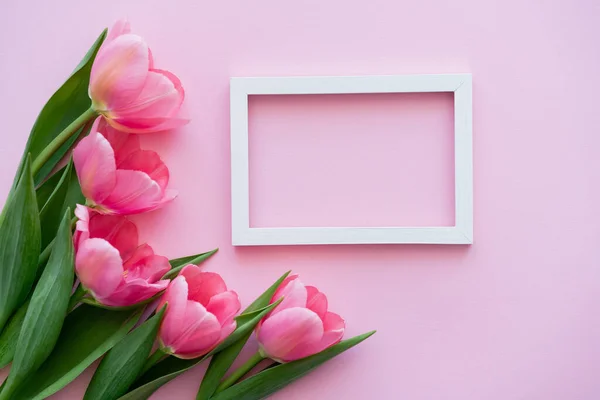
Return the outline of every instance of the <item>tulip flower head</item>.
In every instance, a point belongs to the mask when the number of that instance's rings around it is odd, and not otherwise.
[[[184,97],[184,90],[178,78],[170,72],[154,68],[154,63],[151,51],[145,41],[139,36],[132,33],[128,21],[120,20],[112,27],[97,54],[92,67],[90,76],[89,95],[92,101],[92,109],[104,116],[109,124],[119,130],[131,133],[141,133],[163,131],[184,125],[189,121],[178,116]]]
[[[161,207],[175,198],[176,192],[167,189],[169,178],[169,171],[156,152],[141,149],[138,136],[121,133],[109,125],[98,116],[91,129],[90,134],[81,140],[73,151],[73,159],[83,194],[87,199],[89,205],[101,213],[127,215],[150,211]]]
[[[316,288],[312,286],[305,286],[299,279],[296,274],[287,278],[280,286],[274,295],[271,304],[283,296],[283,301],[260,323],[256,330],[259,344],[259,350],[262,356],[270,358],[279,362],[289,362],[316,354],[341,341],[345,327],[345,322],[339,315],[328,311],[327,297]]]
[[[193,359],[206,354],[213,349],[235,330],[236,324],[234,317],[239,311],[241,306],[237,293],[233,291],[228,291],[225,283],[219,274],[211,272],[204,272],[194,265],[186,265],[179,274],[170,284],[160,301],[158,309],[167,304],[167,308],[159,332],[159,338],[161,347],[164,352],[183,359]]]
[[[169,281],[160,279],[172,268],[166,257],[155,255],[151,247],[146,244],[138,245],[138,233],[135,224],[122,216],[101,214],[81,205],[77,205],[75,214],[78,218],[74,239],[76,253],[75,260],[76,273],[83,286],[97,302],[106,306],[117,307],[131,306],[147,300],[167,288]]]

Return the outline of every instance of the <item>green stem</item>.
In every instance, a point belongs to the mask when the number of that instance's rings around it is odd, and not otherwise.
[[[33,162],[32,167],[32,175],[35,175],[41,168],[60,147],[82,126],[97,115],[96,111],[91,107],[82,114],[70,124],[49,143],[42,151]]]
[[[75,291],[71,296],[69,302],[68,309],[68,313],[70,313],[77,305],[84,296],[85,296],[86,292],[82,285],[80,284],[79,283]]]
[[[260,362],[265,358],[258,351],[247,361],[235,371],[216,388],[215,394],[220,392],[228,388],[234,384],[257,365]]]
[[[152,367],[160,361],[169,356],[170,355],[164,352],[159,348],[158,348],[147,360],[143,367],[141,372],[140,372],[139,376],[141,376]]]

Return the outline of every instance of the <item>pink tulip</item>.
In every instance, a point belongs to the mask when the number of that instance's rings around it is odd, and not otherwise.
[[[90,134],[79,142],[73,151],[73,159],[83,194],[88,200],[88,204],[101,213],[126,215],[139,213],[156,209],[173,200],[176,196],[175,192],[166,189],[169,179],[169,171],[156,152],[141,149],[138,137],[120,132],[111,127],[98,116],[91,129]]]
[[[225,283],[218,273],[208,272],[203,272],[196,265],[187,265],[182,270],[179,276],[172,281],[159,303],[158,310],[167,303],[167,309],[159,333],[160,344],[164,352],[183,359],[191,359],[199,357],[207,353],[213,349],[235,330],[236,324],[234,317],[238,312],[241,306],[237,293],[233,291],[228,291]]]
[[[104,215],[78,204],[75,213],[78,218],[74,239],[76,252],[75,266],[77,275],[85,289],[101,304],[114,307],[130,306],[147,300],[165,289],[169,285],[169,280],[160,280],[171,267],[167,258],[156,255],[148,244],[138,245],[138,234],[136,226],[125,217],[116,215]]]
[[[152,54],[146,42],[139,36],[132,33],[128,21],[120,20],[112,28],[97,54],[91,70],[89,92],[94,110],[103,115],[110,125],[121,131],[132,133],[142,133],[162,131],[184,125],[189,121],[178,116],[184,97],[184,90],[178,78],[170,72],[154,68]]]
[[[313,286],[306,286],[299,280],[297,274],[287,278],[280,286],[274,295],[271,304],[283,296],[283,301],[257,326],[257,333],[259,344],[259,350],[262,356],[270,358],[279,362],[287,362],[303,358],[320,352],[341,341],[345,327],[345,322],[339,315],[328,311],[328,304],[326,296]]]

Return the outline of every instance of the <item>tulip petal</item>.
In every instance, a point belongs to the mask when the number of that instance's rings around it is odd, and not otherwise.
[[[218,294],[210,298],[210,300],[206,308],[208,312],[216,316],[221,325],[229,325],[233,319],[233,317],[237,314],[241,307],[239,298],[236,292],[232,291],[226,291]]]
[[[278,313],[267,318],[263,323],[258,332],[258,338],[262,351],[272,358],[277,361],[290,361],[289,354],[295,351],[299,351],[305,346],[320,341],[323,335],[323,323],[316,313],[305,308],[296,307],[282,310]]]
[[[145,273],[149,273],[148,281],[152,282],[160,280],[171,268],[168,258],[163,256],[156,255],[147,259],[145,265],[146,269]]]
[[[165,70],[151,68],[150,70],[158,74],[162,75],[171,81],[171,82],[175,88],[179,95],[180,101],[178,108],[182,104],[185,97],[185,92],[183,88],[182,84],[179,78],[174,74],[169,71]]]
[[[119,166],[128,156],[135,152],[140,150],[140,143],[138,135],[131,135],[117,130],[108,124],[104,118],[98,127],[98,131],[109,141],[114,153],[117,168],[126,169]]]
[[[337,314],[329,312],[325,315],[324,324],[324,333],[322,337],[319,341],[308,343],[295,349],[287,355],[287,361],[295,360],[307,357],[320,352],[333,345],[341,341],[344,333],[345,323],[343,319]]]
[[[83,194],[87,198],[97,203],[101,202],[107,198],[113,190],[116,184],[116,167],[114,153],[108,141],[99,133],[92,129],[89,135],[80,141],[73,151],[73,157],[74,163]],[[97,126],[99,119],[93,125]]]
[[[77,218],[76,227],[73,238],[75,251],[77,251],[80,242],[89,238],[89,211],[88,207],[76,203],[76,207],[74,213]]]
[[[343,318],[337,314],[332,312],[328,312],[323,320],[325,332],[335,332],[344,331],[345,327],[345,322]]]
[[[281,291],[284,290],[287,285],[291,282],[299,278],[299,274],[292,274],[285,278],[284,280],[279,286],[273,296],[272,301],[274,301],[281,297]]]
[[[167,204],[174,200],[177,197],[178,193],[176,190],[168,189],[164,192],[163,198],[160,201],[159,205],[156,207],[158,208],[162,207]]]
[[[152,70],[154,67],[154,59],[153,54],[150,48],[148,48],[149,67],[149,70]]]
[[[185,324],[184,316],[187,305],[188,287],[185,277],[179,275],[168,286],[158,305],[157,309],[161,309],[167,303],[167,309],[161,325],[159,335],[161,343],[163,347],[172,348],[173,344],[183,331]]]
[[[207,311],[203,305],[195,301],[188,300],[184,319],[186,326],[172,347],[176,356],[185,359],[198,357],[210,351],[218,342],[221,336],[221,325],[215,316]]]
[[[322,293],[314,286],[306,286],[307,294],[307,300],[306,307],[316,313],[323,320],[327,312],[328,304],[327,297]]]
[[[189,287],[188,299],[198,302],[206,307],[209,303],[212,297],[220,293],[227,291],[226,285],[222,278],[219,274],[212,272],[205,272],[195,265],[190,264],[183,268],[180,275],[186,276],[185,277]]]
[[[93,238],[81,242],[77,253],[75,263],[77,274],[84,287],[91,291],[94,297],[99,298],[105,297],[111,294],[119,285],[123,279],[123,273],[122,262],[118,251],[106,240],[97,238]]]
[[[149,70],[148,74],[142,90],[135,102],[125,109],[113,110],[117,118],[123,118],[132,119],[141,118],[170,117],[175,116],[180,108],[184,98],[184,92],[180,81],[175,75],[167,71],[157,70]]]
[[[219,339],[217,344],[219,344],[230,335],[234,332],[237,326],[236,322],[232,317],[231,321],[221,326],[221,334],[220,339]]]
[[[150,283],[143,279],[134,279],[134,280],[123,282],[119,286],[113,293],[106,297],[98,300],[105,305],[115,307],[120,307],[131,306],[147,300],[161,291],[166,289],[169,284],[170,280],[161,280],[155,283]]]
[[[121,35],[130,33],[131,29],[129,21],[125,19],[118,19],[113,26],[109,31],[104,43],[110,42],[116,38]]]
[[[103,201],[103,206],[113,212],[126,215],[138,213],[151,210],[160,206],[163,195],[159,185],[155,182],[146,174],[140,171],[120,170],[116,170],[116,184],[111,194]]]
[[[148,257],[154,256],[154,252],[152,248],[146,243],[145,243],[136,247],[136,248],[129,258],[124,261],[124,270],[130,270],[135,268],[137,264],[138,264],[143,260]]]
[[[136,225],[125,217],[117,215],[103,215],[93,211],[89,220],[89,237],[105,239],[107,241],[118,250],[122,259],[127,259],[138,246],[138,233]]]
[[[115,128],[124,132],[140,134],[144,133],[161,132],[179,128],[189,123],[189,118],[162,118],[139,118],[131,119],[123,118],[109,119],[107,122]]]
[[[100,112],[110,112],[114,110],[128,107],[136,101],[144,86],[149,67],[148,46],[141,37],[133,34],[124,34],[116,37],[100,49],[93,64],[90,76],[89,93],[94,107]]]
[[[275,315],[284,310],[289,308],[300,307],[306,307],[307,301],[307,290],[301,281],[296,278],[291,280],[284,286],[280,286],[273,299],[275,301],[282,297],[283,297],[283,301],[271,312],[271,316]]]
[[[151,283],[157,281],[165,275],[171,268],[169,261],[166,257],[155,255],[149,245],[144,244],[138,247],[130,259],[127,260],[124,264],[124,269],[126,272],[125,281],[139,279],[143,279]]]
[[[76,207],[74,213],[75,215],[78,219],[77,224],[77,228],[81,227],[82,232],[83,231],[88,232],[89,214],[89,208],[85,206],[80,204],[76,204]]]
[[[169,171],[164,163],[156,152],[149,150],[138,150],[130,154],[118,164],[118,169],[133,170],[144,172],[160,186],[161,190],[165,190],[169,180]],[[134,137],[136,135],[128,135]]]
[[[168,71],[153,69],[148,72],[148,74],[144,87],[138,99],[130,107],[114,110],[108,122],[116,128],[125,132],[136,133],[157,132],[179,127],[188,123],[190,119],[177,117],[184,99],[185,93],[180,81],[175,75]]]

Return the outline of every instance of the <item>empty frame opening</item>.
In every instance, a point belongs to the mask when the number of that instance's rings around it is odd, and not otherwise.
[[[450,92],[438,93],[351,94],[337,95],[249,95],[248,104],[250,227],[392,227],[453,226],[455,222],[454,179],[454,94]]]

